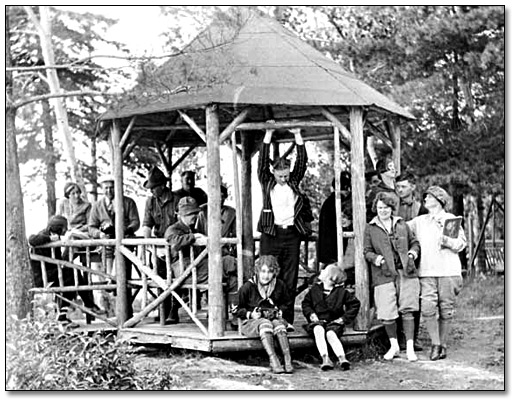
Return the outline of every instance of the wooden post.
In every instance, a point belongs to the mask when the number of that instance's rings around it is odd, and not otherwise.
[[[388,118],[388,126],[390,138],[391,138],[393,151],[392,152],[392,159],[394,163],[397,173],[400,174],[401,172],[401,136],[399,123],[397,118],[391,119],[393,118]]]
[[[111,135],[113,147],[113,156],[112,169],[115,180],[114,186],[115,190],[114,202],[115,216],[115,225],[116,243],[114,252],[115,256],[115,261],[117,286],[116,309],[117,323],[120,327],[128,319],[127,302],[126,276],[124,258],[120,251],[122,240],[124,236],[123,190],[123,179],[122,152],[120,146],[121,134],[119,126],[117,122],[113,119]]]
[[[224,332],[224,320],[223,316],[224,306],[224,301],[222,283],[222,279],[221,234],[221,200],[220,187],[221,183],[220,168],[220,155],[218,106],[213,104],[206,107],[207,157],[208,179],[208,245],[209,259],[208,263],[209,267],[208,271],[209,275],[209,294],[208,329],[210,336],[223,336]]]
[[[233,162],[234,186],[236,205],[236,229],[237,243],[236,247],[237,257],[237,266],[238,288],[242,286],[244,278],[243,257],[242,248],[243,250],[243,222],[240,187],[239,181],[238,164],[237,160],[238,160],[236,148],[236,134],[233,130],[231,137],[232,144]]]
[[[341,196],[340,176],[341,172],[340,143],[340,135],[338,127],[334,126],[334,163],[335,185],[335,202],[336,224],[337,248],[337,257],[338,262],[339,264],[343,257],[343,240],[342,219]]]
[[[352,107],[350,114],[350,132],[352,136],[351,153],[352,205],[353,203],[353,229],[355,236],[354,240],[355,248],[355,287],[356,297],[361,301],[361,306],[355,324],[356,329],[363,330],[368,330],[369,326],[370,308],[369,285],[368,270],[366,261],[363,254],[363,245],[366,222],[365,179],[364,175],[365,171],[363,141],[363,118],[362,109],[358,107]]]
[[[248,136],[246,132],[241,132],[242,158],[242,165],[241,169],[242,175],[242,200],[243,236],[243,265],[246,279],[250,277],[254,266],[254,260],[255,246],[253,237],[252,192],[252,153],[254,146],[254,139],[252,135]]]

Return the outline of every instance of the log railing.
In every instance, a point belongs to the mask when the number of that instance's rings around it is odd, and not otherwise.
[[[126,285],[134,291],[133,299],[141,292],[141,310],[123,324],[123,327],[133,327],[142,321],[153,311],[159,307],[159,317],[161,324],[165,324],[166,315],[160,306],[163,302],[173,296],[204,335],[208,335],[207,329],[197,316],[197,297],[201,290],[209,290],[209,284],[197,283],[197,266],[207,255],[206,248],[195,259],[193,246],[190,250],[190,259],[186,267],[181,252],[179,260],[180,271],[177,279],[174,274],[169,246],[165,239],[155,238],[132,238],[122,240],[121,252],[126,259],[126,263],[132,266],[132,271]],[[40,261],[44,286],[31,289],[33,293],[53,293],[62,297],[60,293],[74,291],[115,291],[117,287],[113,263],[115,240],[73,240],[50,243],[40,247],[51,248],[51,257],[37,255],[31,249],[31,260]],[[299,276],[300,283],[298,289],[299,294],[305,290],[319,272],[319,264],[317,258],[317,236],[310,236],[302,241]],[[56,265],[58,269],[59,286],[49,285],[46,267],[50,264]],[[105,321],[111,325],[116,326],[114,321],[93,313],[87,308],[63,298],[74,307],[89,315]],[[68,259],[56,259],[56,250],[68,247]],[[191,306],[182,299],[178,293],[179,289],[189,291]],[[65,284],[64,272],[73,272],[74,284]],[[237,238],[221,238],[221,244],[237,244]],[[193,281],[188,285],[183,282],[191,275]],[[251,276],[253,269],[246,270],[246,277]],[[344,237],[353,238],[353,233],[344,233]],[[80,272],[87,276],[83,279],[78,276]],[[255,243],[259,244],[259,237],[255,237]],[[163,271],[160,276],[158,271],[162,266]]]

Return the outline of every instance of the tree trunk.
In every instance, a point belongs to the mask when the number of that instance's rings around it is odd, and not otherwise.
[[[6,232],[5,236],[6,254],[5,280],[6,286],[5,292],[6,314],[6,320],[11,315],[15,315],[19,318],[24,318],[31,311],[29,290],[33,285],[33,279],[30,266],[28,246],[25,233],[25,225],[23,201],[19,171],[15,127],[16,110],[6,103],[6,181],[6,210],[5,214],[6,222]],[[6,13],[5,38],[6,66],[12,66],[12,60],[10,52],[8,11]],[[6,100],[12,100],[12,73],[6,71]]]
[[[73,141],[68,121],[68,118],[64,100],[60,98],[54,98],[52,102],[54,106],[58,129],[64,138],[64,142],[70,167],[72,168],[74,181],[80,186],[81,190],[85,193],[85,187],[81,169],[76,160],[74,149]],[[45,6],[40,6],[40,22],[37,18],[31,8],[26,6],[25,8],[35,26],[37,27],[40,38],[40,42],[44,59],[45,65],[51,66],[55,65],[54,51],[52,45],[51,19],[49,7]],[[55,69],[47,69],[47,80],[52,93],[57,94],[62,92],[57,73]]]
[[[42,100],[42,106],[43,112],[42,116],[43,120],[43,127],[45,139],[45,153],[46,173],[45,182],[46,180],[47,198],[47,202],[48,216],[49,218],[56,213],[56,190],[55,186],[56,178],[56,157],[54,149],[52,126],[52,114],[50,104],[48,100]]]
[[[91,189],[87,192],[87,196],[88,200],[92,203],[96,202],[98,198],[97,177],[97,148],[96,137],[90,138],[91,144],[90,152],[91,154],[91,171],[92,179],[91,177],[92,185]]]

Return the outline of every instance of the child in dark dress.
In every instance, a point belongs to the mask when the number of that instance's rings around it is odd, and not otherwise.
[[[269,357],[271,369],[275,373],[292,373],[293,369],[286,327],[288,323],[283,317],[291,300],[288,290],[283,281],[277,278],[280,269],[276,257],[269,255],[259,256],[255,265],[253,277],[242,286],[239,291],[239,303],[236,312],[236,316],[243,320],[242,334],[249,337],[256,337],[260,336],[262,344]],[[281,364],[275,352],[273,335],[277,337],[284,356],[285,370]]]
[[[340,338],[343,333],[345,326],[353,321],[359,311],[360,303],[356,297],[343,287],[347,275],[335,264],[330,264],[320,272],[319,281],[311,287],[302,302],[302,311],[309,323],[303,326],[307,333],[314,337],[315,342],[322,359],[321,370],[331,370],[335,366],[331,361],[328,353],[327,342],[337,356],[340,367],[344,370],[350,369],[350,364],[346,357]]]

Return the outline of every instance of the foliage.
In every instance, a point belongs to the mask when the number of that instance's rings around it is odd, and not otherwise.
[[[171,379],[167,371],[150,369],[138,372],[134,366],[136,356],[129,344],[110,335],[106,336],[98,332],[90,336],[85,332],[76,332],[65,328],[52,317],[46,315],[46,309],[36,308],[36,317],[22,320],[14,318],[8,320],[6,350],[6,386],[8,390],[168,390],[171,385]]]
[[[415,172],[425,185],[433,183],[450,184],[464,192],[479,194],[503,192],[505,187],[504,60],[504,8],[485,6],[313,6],[309,7],[285,7],[280,19],[302,37],[362,80],[408,109],[418,119],[403,127],[402,138],[403,153],[401,166]]]

